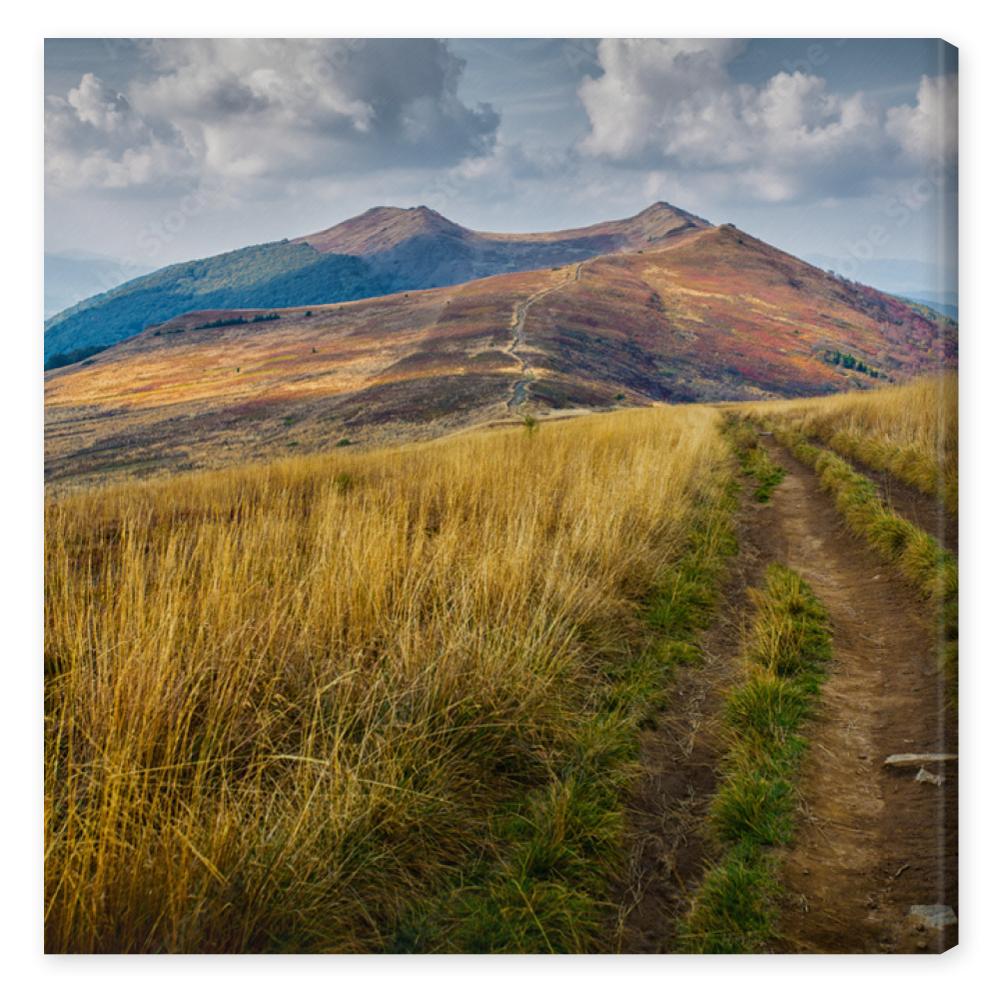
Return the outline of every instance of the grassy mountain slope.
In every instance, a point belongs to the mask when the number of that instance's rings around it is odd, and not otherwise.
[[[53,317],[46,325],[45,350],[47,369],[74,362],[183,312],[200,309],[275,308],[355,300],[401,290],[438,287],[501,273],[561,265],[611,251],[655,244],[709,223],[664,203],[658,203],[631,218],[563,232],[531,234],[488,234],[465,229],[424,206],[411,209],[380,207],[324,231],[300,239],[252,246],[210,258],[172,265],[88,299]]]
[[[956,361],[958,327],[941,317],[935,319],[873,289],[840,280],[728,225],[690,235],[673,248],[643,254],[609,255],[585,265],[582,283],[562,288],[532,310],[532,336],[526,352],[541,371],[532,396],[561,406],[581,401],[577,385],[619,383],[650,398],[675,401],[817,394],[899,378]],[[843,365],[846,358],[854,359],[853,369]]]
[[[109,346],[178,314],[195,309],[240,307],[278,307],[318,301],[335,301],[378,294],[385,289],[362,260],[344,255],[324,255],[305,244],[284,241],[245,248],[210,258],[173,265],[135,279],[65,310],[47,324],[45,339],[46,367],[59,367],[87,349]]]
[[[582,264],[504,275],[441,289],[397,294],[358,302],[256,314],[238,311],[193,313],[171,320],[80,364],[51,372],[46,381],[48,474],[51,479],[101,478],[107,475],[230,462],[329,447],[341,440],[376,441],[431,434],[481,420],[508,418],[526,406],[535,411],[679,401],[767,398],[827,393],[853,387],[871,387],[955,364],[958,329],[871,289],[843,282],[729,226],[689,231],[656,250],[603,256]]]

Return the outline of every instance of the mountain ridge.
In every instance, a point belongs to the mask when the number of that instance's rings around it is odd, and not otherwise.
[[[464,228],[425,206],[409,209],[380,206],[311,235],[250,246],[162,268],[75,304],[45,322],[46,368],[82,359],[185,311],[209,308],[280,308],[363,299],[389,293],[450,285],[496,274],[567,264],[604,253],[668,240],[685,231],[710,225],[706,220],[659,201],[633,216],[574,229],[547,233],[484,233]]]
[[[47,374],[46,384],[47,475],[55,481],[270,458],[300,450],[321,450],[341,441],[376,443],[432,435],[477,422],[517,418],[520,414],[649,404],[814,395],[901,380],[957,364],[957,324],[874,289],[838,278],[726,224],[686,230],[650,249],[606,254],[554,268],[495,275],[448,287],[402,292],[356,301],[268,311],[210,309],[175,317],[91,359]]]
[[[389,250],[406,240],[421,236],[443,235],[484,243],[553,243],[603,237],[609,237],[623,248],[630,243],[637,243],[643,238],[660,238],[686,227],[711,227],[711,222],[663,201],[658,201],[632,216],[564,230],[519,233],[475,230],[460,225],[424,205],[406,209],[389,206],[376,206],[357,216],[315,233],[295,238],[290,242],[304,242],[323,252],[363,255]]]

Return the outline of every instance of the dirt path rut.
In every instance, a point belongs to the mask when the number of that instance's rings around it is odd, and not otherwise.
[[[510,329],[512,338],[510,344],[504,349],[521,367],[522,376],[515,381],[512,392],[507,404],[508,409],[517,409],[527,401],[528,387],[535,377],[531,364],[520,353],[524,345],[524,326],[530,309],[535,303],[572,283],[579,281],[580,274],[584,261],[576,264],[571,275],[557,284],[534,294],[514,306]]]
[[[720,722],[726,690],[738,682],[738,663],[733,653],[740,648],[747,590],[763,574],[764,556],[753,543],[756,515],[749,485],[744,486],[735,523],[739,554],[731,563],[712,624],[698,639],[703,655],[701,664],[678,671],[667,697],[670,708],[659,717],[656,727],[643,732],[641,743],[642,780],[637,784],[629,805],[632,848],[626,880],[620,888],[625,916],[619,929],[616,950],[628,953],[654,953],[676,951],[678,924],[688,910],[690,897],[699,884],[713,847],[706,833],[707,812],[716,786],[716,769],[723,747]]]
[[[958,554],[958,517],[947,512],[939,498],[924,493],[887,472],[870,467],[859,461],[837,452],[838,457],[874,483],[882,500],[900,515],[935,537],[951,554]],[[810,439],[810,443],[821,448],[829,448],[827,444],[818,439]]]
[[[820,712],[808,728],[810,747],[800,778],[801,812],[795,841],[782,857],[783,881],[791,897],[780,926],[787,950],[815,952],[939,951],[955,942],[955,927],[940,933],[921,929],[907,918],[910,905],[945,904],[957,910],[957,764],[930,769],[946,779],[942,786],[914,781],[917,768],[898,770],[883,765],[888,755],[912,752],[957,752],[955,714],[938,667],[932,613],[906,582],[848,532],[813,472],[770,443],[771,456],[789,471],[762,515],[758,533],[762,546],[808,581],[831,615],[835,658],[822,692]]]

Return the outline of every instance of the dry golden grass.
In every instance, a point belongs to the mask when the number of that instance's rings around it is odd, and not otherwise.
[[[48,503],[46,517],[46,944],[53,951],[365,950],[391,946],[385,935],[402,912],[486,848],[497,803],[545,773],[547,749],[572,729],[596,673],[628,655],[639,601],[678,554],[699,494],[712,489],[725,455],[714,412],[697,406],[586,417],[536,431],[502,430],[366,455],[334,454],[81,493]]]
[[[876,470],[889,472],[925,493],[940,496],[952,513],[958,512],[958,378],[955,373],[917,379],[907,384],[866,392],[856,392],[819,398],[758,404],[748,408],[756,415],[779,419],[784,425],[823,442],[846,457],[855,459]]]

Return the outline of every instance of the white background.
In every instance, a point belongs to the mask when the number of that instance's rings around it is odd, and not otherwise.
[[[829,4],[790,2],[638,3],[631,0],[507,0],[490,4],[453,0],[348,3],[248,2],[209,5],[203,0],[171,0],[167,3],[12,0],[4,7],[1,187],[6,203],[0,242],[3,264],[0,373],[3,401],[3,545],[1,680],[3,694],[0,889],[1,990],[9,997],[234,997],[239,998],[424,996],[531,997],[673,1000],[690,997],[898,998],[911,991],[960,998],[985,994],[987,973],[997,982],[1000,918],[998,801],[1000,797],[1000,604],[996,582],[996,525],[1000,500],[997,400],[1000,395],[1000,279],[998,267],[998,39],[986,3],[850,0]],[[961,946],[944,957],[735,957],[400,958],[390,957],[45,957],[42,953],[42,809],[41,805],[42,465],[42,40],[46,36],[526,36],[943,37],[960,47],[961,120],[962,728]]]

